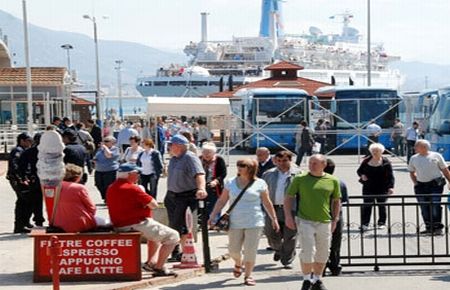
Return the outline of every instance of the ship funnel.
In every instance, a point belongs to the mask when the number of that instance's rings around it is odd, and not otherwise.
[[[281,4],[281,0],[262,0],[260,28],[259,37],[272,37],[273,32],[272,28],[274,25],[278,37],[283,36],[283,21]],[[273,14],[277,15],[274,20]]]
[[[207,15],[209,15],[210,14],[206,12],[202,12],[201,15],[201,42],[206,42],[208,41],[207,36]]]

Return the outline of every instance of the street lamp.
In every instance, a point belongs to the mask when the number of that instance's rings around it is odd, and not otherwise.
[[[65,112],[65,116],[71,117],[72,119],[72,111],[71,92],[71,87],[73,83],[72,72],[71,74],[70,55],[70,50],[74,47],[70,44],[63,44],[65,45],[61,45],[61,48],[65,49],[67,54],[67,66],[69,83],[69,87],[66,88],[66,95]]]
[[[371,20],[370,18],[371,14],[370,9],[370,0],[367,0],[367,84],[370,88],[371,84],[371,28],[370,24]]]
[[[117,66],[115,69],[117,70],[117,83],[119,102],[119,115],[121,120],[123,120],[123,115],[122,96],[122,92],[121,73],[121,66],[123,62],[123,60],[117,60],[114,62],[118,65]]]
[[[33,118],[32,95],[32,84],[31,71],[30,60],[29,41],[28,26],[27,15],[26,0],[22,0],[23,16],[24,38],[24,48],[25,56],[26,70],[27,104],[27,110],[28,114],[27,119],[27,124],[28,132],[32,134],[33,128]]]
[[[92,21],[93,25],[94,35],[95,50],[96,70],[96,94],[95,98],[96,112],[96,116],[100,126],[102,127],[102,120],[103,122],[102,114],[100,97],[100,86],[99,65],[98,46],[97,27],[96,20],[95,16],[83,15],[83,18]]]
[[[71,75],[71,71],[70,56],[70,50],[74,48],[73,47],[71,44],[63,44],[65,45],[61,45],[61,48],[66,50],[67,56],[67,66],[69,74],[70,75]]]

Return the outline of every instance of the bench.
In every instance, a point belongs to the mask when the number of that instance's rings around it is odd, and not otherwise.
[[[61,246],[62,254],[59,261],[60,270],[59,271],[61,281],[134,281],[142,279],[141,266],[140,232],[128,232],[124,233],[108,232],[64,233],[47,233],[46,230],[33,230],[30,235],[34,240],[34,267],[33,282],[48,282],[52,281],[51,268],[51,258],[47,253],[47,249],[50,244],[50,237],[57,236]]]

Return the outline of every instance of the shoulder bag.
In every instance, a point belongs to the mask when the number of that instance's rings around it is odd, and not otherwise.
[[[242,197],[246,190],[253,184],[255,180],[252,180],[245,186],[234,201],[230,206],[228,210],[222,215],[220,217],[216,223],[214,227],[217,231],[228,231],[230,226],[230,220],[229,220],[231,212],[238,202]]]

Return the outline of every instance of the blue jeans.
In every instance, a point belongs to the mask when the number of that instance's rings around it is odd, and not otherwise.
[[[422,217],[425,223],[427,230],[436,229],[443,229],[442,217],[441,196],[417,196],[417,199],[420,204],[421,212]],[[426,183],[418,183],[414,188],[415,194],[431,195],[432,194],[442,194],[444,186],[437,186],[432,184],[430,182]]]
[[[159,177],[155,174],[146,175],[142,174],[141,173],[140,179],[140,183],[145,189],[147,193],[147,194],[151,195],[155,200],[157,196],[157,189]]]

